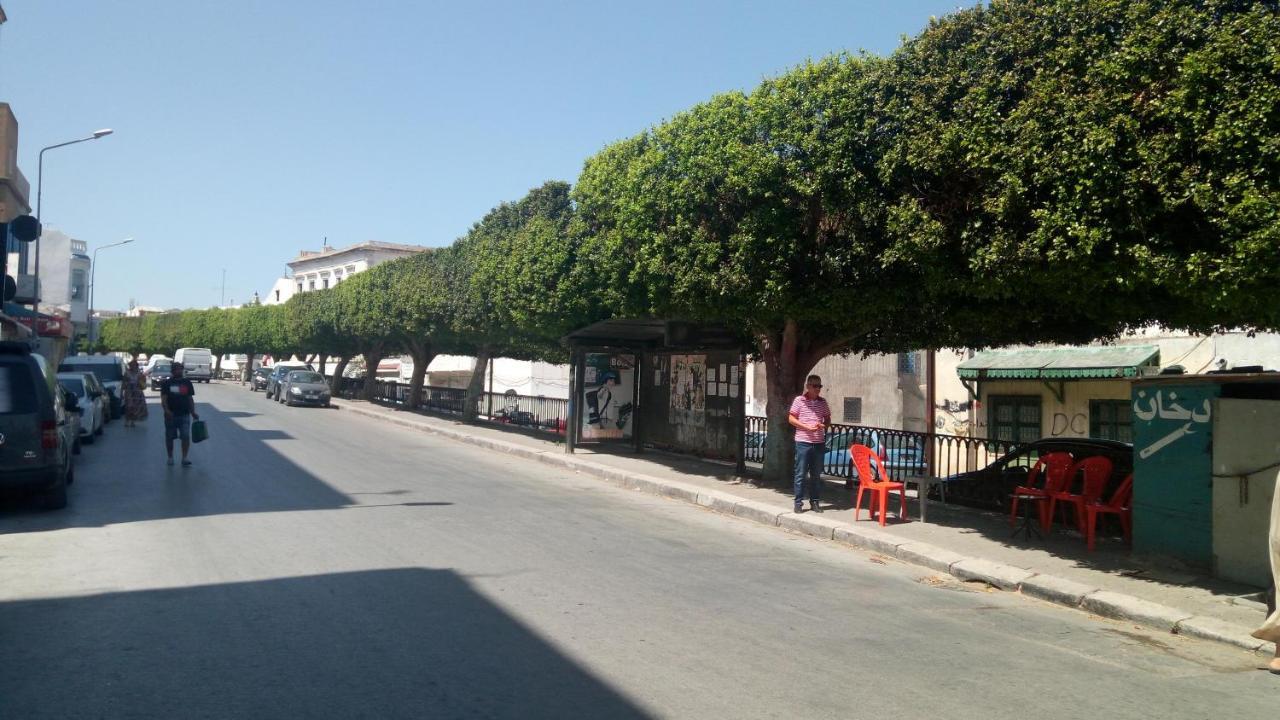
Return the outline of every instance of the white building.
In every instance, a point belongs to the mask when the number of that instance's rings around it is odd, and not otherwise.
[[[422,246],[399,244],[376,241],[368,241],[339,249],[325,245],[320,251],[302,250],[297,258],[287,263],[290,273],[278,279],[261,301],[267,305],[281,304],[297,293],[330,288],[355,274],[387,261],[417,254],[428,249]]]
[[[46,313],[56,309],[66,314],[72,323],[74,335],[87,334],[88,309],[88,294],[91,266],[91,262],[87,252],[87,245],[84,241],[75,239],[56,229],[46,228],[42,234],[40,247],[41,309]]]

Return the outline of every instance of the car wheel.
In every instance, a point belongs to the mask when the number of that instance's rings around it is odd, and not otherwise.
[[[81,441],[78,436],[73,443],[72,450],[72,454],[77,455],[81,453]]]
[[[67,493],[67,486],[74,480],[73,469],[69,466],[65,473],[60,473],[55,484],[44,492],[41,498],[41,507],[46,510],[56,510],[65,508],[68,502]]]
[[[99,436],[103,435],[105,428],[104,424],[100,423],[96,429],[94,434]]]
[[[96,440],[95,434],[91,433],[86,435],[81,438],[81,442],[84,444],[95,444]]]
[[[294,403],[292,399],[286,399],[285,404],[289,407],[293,407]]]

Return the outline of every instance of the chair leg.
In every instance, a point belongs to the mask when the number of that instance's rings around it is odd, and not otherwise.
[[[1131,511],[1127,510],[1122,510],[1119,514],[1120,520],[1122,527],[1124,538],[1127,544],[1132,544],[1132,518]]]
[[[1015,493],[1012,499],[1012,505],[1009,520],[1009,524],[1012,529],[1016,524],[1017,513],[1019,504],[1019,499],[1016,493]]]
[[[879,523],[882,527],[886,525],[887,504],[888,498],[888,488],[881,488],[879,492],[879,506],[880,508]]]
[[[1042,530],[1047,534],[1049,533],[1055,516],[1056,504],[1056,498],[1050,496],[1046,508],[1044,503],[1040,503],[1041,507],[1041,522]]]
[[[904,483],[903,488],[899,490],[900,503],[899,516],[901,520],[906,521],[907,517],[906,492]]]
[[[860,482],[856,498],[854,520],[856,523],[859,519],[861,506],[866,489]]]

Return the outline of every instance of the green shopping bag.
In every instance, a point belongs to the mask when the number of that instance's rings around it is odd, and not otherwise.
[[[208,439],[209,436],[207,426],[205,422],[201,420],[197,420],[192,423],[191,430],[191,439],[193,443],[198,443]]]

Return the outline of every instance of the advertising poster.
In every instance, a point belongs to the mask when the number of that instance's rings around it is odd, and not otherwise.
[[[671,357],[670,410],[669,417],[674,424],[701,426],[705,423],[705,396],[715,385],[709,378],[704,355],[676,355]]]
[[[610,439],[628,439],[632,437],[633,404],[636,361],[635,355],[619,355],[600,353],[588,353],[585,357],[584,389],[581,437],[583,441]]]

